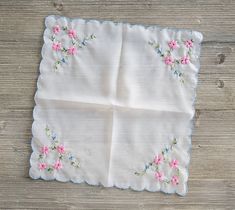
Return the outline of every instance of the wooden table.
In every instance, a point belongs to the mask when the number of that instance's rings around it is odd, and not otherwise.
[[[71,0],[65,1],[34,0],[30,1],[24,0],[0,0],[0,7],[0,208],[5,209],[13,208],[18,209],[118,209],[193,209],[197,210],[214,209],[235,209],[235,72],[235,1],[229,0],[178,0],[174,1],[168,0],[106,0],[102,1],[96,0]],[[42,35],[44,28],[44,18],[50,14],[55,14],[76,17],[121,21],[144,24],[157,24],[163,26],[194,29],[200,31],[204,34],[204,41],[202,45],[201,67],[197,92],[195,127],[192,139],[193,143],[189,182],[189,192],[185,198],[175,195],[168,196],[162,193],[136,192],[129,190],[88,186],[87,184],[80,184],[49,182],[38,180],[34,181],[30,179],[28,173],[31,150],[30,141],[31,135],[32,113],[34,102],[33,98],[36,88],[41,47],[43,42]]]

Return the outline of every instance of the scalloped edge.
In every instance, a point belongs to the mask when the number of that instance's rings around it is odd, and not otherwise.
[[[96,22],[100,24],[104,24],[107,23],[115,25],[113,26],[120,25],[126,25],[132,28],[133,27],[142,27],[146,29],[157,29],[161,31],[161,30],[166,29],[176,31],[176,32],[181,31],[192,33],[192,32],[196,33],[200,41],[198,42],[202,42],[203,38],[203,36],[201,32],[195,30],[180,28],[168,27],[164,27],[156,24],[152,24],[148,25],[149,24],[143,24],[131,23],[119,21],[106,20],[100,19],[101,20],[96,19],[80,18],[78,17],[74,18],[70,18],[65,16],[57,15],[48,15],[45,19],[45,25],[46,27],[46,22],[48,18],[52,18],[51,17],[56,19],[63,18],[70,22],[74,20],[81,20],[85,22],[86,23],[92,22]]]
[[[200,70],[201,45],[203,40],[203,36],[201,32],[195,31],[188,29],[182,29],[170,27],[163,27],[156,25],[151,25],[133,24],[125,22],[117,22],[109,20],[81,19],[83,18],[69,18],[64,16],[54,15],[49,15],[44,19],[44,23],[45,29],[43,35],[43,45],[41,49],[41,61],[39,65],[39,73],[37,81],[36,89],[34,97],[35,105],[33,111],[33,120],[31,128],[32,135],[31,142],[32,153],[31,153],[29,161],[30,162],[29,175],[32,179],[36,180],[39,179],[47,181],[51,181],[55,180],[61,182],[70,182],[78,184],[85,183],[92,186],[100,186],[108,188],[114,187],[120,189],[128,189],[139,192],[144,190],[150,192],[161,192],[167,194],[176,194],[181,196],[185,196],[188,192],[189,167],[191,161],[192,139],[192,134],[194,129],[195,107],[196,95],[196,90],[198,83],[198,77]],[[91,183],[86,179],[82,180],[81,182],[77,182],[69,178],[65,181],[59,180],[55,177],[54,179],[45,179],[40,176],[33,178],[31,174],[32,167],[31,158],[34,153],[34,150],[32,144],[34,136],[33,131],[33,125],[35,121],[35,113],[37,105],[36,98],[37,93],[40,88],[41,70],[41,66],[43,62],[44,58],[44,50],[46,46],[44,38],[48,28],[46,24],[47,19],[51,17],[56,19],[61,18],[65,18],[69,22],[76,20],[82,20],[86,23],[93,21],[97,22],[101,24],[105,23],[109,23],[115,25],[124,24],[132,28],[137,26],[142,27],[146,29],[160,29],[158,30],[167,29],[172,30],[177,32],[182,31],[193,33],[195,33],[195,36],[198,36],[199,41],[198,42],[198,56],[196,64],[197,73],[196,71],[194,75],[195,76],[195,80],[194,84],[191,89],[193,94],[192,101],[192,108],[194,113],[189,126],[191,133],[189,137],[190,142],[189,143],[189,149],[187,150],[187,154],[189,158],[189,162],[186,167],[187,173],[187,178],[184,184],[186,188],[185,193],[178,193],[176,189],[170,193],[165,191],[161,189],[152,191],[146,187],[140,190],[133,188],[130,184],[125,187],[120,187],[115,183],[111,186],[106,186],[100,182],[95,183]]]

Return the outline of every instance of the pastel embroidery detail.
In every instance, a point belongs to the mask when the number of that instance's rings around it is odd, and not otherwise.
[[[48,172],[58,171],[62,169],[64,165],[69,163],[72,167],[79,168],[80,164],[79,159],[74,156],[68,151],[66,149],[64,145],[60,143],[55,132],[54,132],[47,126],[45,129],[46,136],[48,137],[50,141],[49,145],[44,145],[40,148],[40,152],[38,156],[38,166],[39,170],[43,171],[45,170]],[[56,160],[53,162],[49,162],[48,160],[50,155]]]
[[[179,184],[180,180],[180,173],[179,164],[180,164],[178,160],[171,157],[171,152],[173,151],[174,147],[177,143],[177,139],[175,137],[170,146],[166,147],[158,154],[154,157],[152,161],[146,164],[144,170],[139,172],[135,171],[135,175],[140,176],[142,176],[151,171],[152,172],[154,173],[154,177],[157,182],[161,183],[170,184],[174,186]],[[169,176],[165,175],[163,171],[161,170],[163,167],[168,169],[172,173],[167,173],[172,175]]]
[[[57,57],[53,67],[55,71],[58,71],[60,67],[64,64],[66,64],[69,62],[69,58],[76,55],[80,49],[86,46],[87,46],[88,41],[95,39],[97,37],[93,34],[92,34],[81,39],[77,36],[77,33],[75,29],[70,29],[67,27],[62,27],[58,25],[55,25],[52,29],[52,35],[50,39],[51,39],[52,43],[52,50],[56,53]],[[64,39],[64,35],[68,37],[69,41],[69,46],[65,47],[62,42],[62,38],[61,40],[59,39],[59,35],[63,35],[63,39]]]
[[[171,40],[167,43],[168,45],[168,50],[167,48],[164,52],[160,45],[154,41],[150,41],[149,43],[160,56],[161,57],[163,58],[163,62],[168,66],[173,74],[174,75],[179,78],[179,79],[183,84],[184,82],[184,74],[182,71],[181,65],[187,65],[190,63],[192,54],[192,50],[194,41],[191,39],[192,40],[187,40],[182,43],[179,43],[179,42],[175,40]],[[186,48],[186,54],[179,58],[176,58],[173,54],[173,52],[183,47],[184,47]]]

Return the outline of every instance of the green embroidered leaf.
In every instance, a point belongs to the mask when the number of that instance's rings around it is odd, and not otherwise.
[[[63,26],[62,29],[62,30],[66,31],[68,28]]]

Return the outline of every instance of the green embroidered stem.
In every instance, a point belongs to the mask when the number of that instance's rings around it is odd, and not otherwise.
[[[139,172],[137,172],[136,170],[135,175],[142,176],[147,173],[147,170],[151,167],[155,167],[157,172],[158,168],[157,165],[152,162],[151,162],[145,165],[145,169],[143,171]]]

